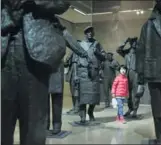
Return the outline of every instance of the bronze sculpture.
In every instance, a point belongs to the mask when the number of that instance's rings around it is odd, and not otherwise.
[[[86,122],[86,105],[89,104],[88,113],[90,121],[95,121],[95,118],[93,113],[94,111],[95,105],[99,104],[100,99],[99,95],[100,91],[99,76],[99,67],[101,63],[101,61],[104,61],[105,59],[105,52],[99,43],[93,38],[94,36],[94,28],[90,26],[84,30],[85,38],[85,40],[83,40],[80,42],[79,43],[84,50],[88,53],[88,59],[78,57],[78,72],[79,92],[79,114],[81,119],[80,122],[76,122],[79,124],[84,125]]]
[[[46,127],[47,107],[48,89],[48,85],[49,77],[53,70],[56,71],[61,63],[61,61],[65,54],[66,44],[66,40],[71,39],[67,32],[64,28],[60,26],[62,33],[57,32],[58,28],[53,25],[53,21],[57,21],[54,14],[63,14],[69,7],[69,2],[60,0],[56,1],[52,0],[45,1],[37,0],[33,1],[11,0],[2,0],[2,6],[1,13],[2,11],[1,32],[2,47],[1,49],[2,59],[1,57],[2,63],[1,67],[2,71],[1,75],[2,77],[2,138],[1,143],[5,145],[13,145],[13,135],[15,127],[16,121],[19,118],[20,126],[20,144],[23,145],[27,144],[41,145],[45,145],[46,133]],[[59,52],[59,55],[56,54]]]
[[[151,103],[152,111],[154,122],[156,136],[156,140],[150,140],[149,143],[152,144],[160,144],[161,142],[161,108],[160,110],[161,102],[161,64],[160,66],[161,58],[161,8],[161,0],[156,0],[156,4],[151,15],[151,16],[143,26],[141,32],[140,36],[139,45],[136,51],[136,69],[139,75],[138,85],[143,85],[146,83],[148,83],[151,99]]]
[[[66,113],[70,115],[78,114],[79,112],[79,96],[78,92],[79,88],[79,84],[77,72],[78,70],[77,71],[78,67],[78,55],[73,52],[74,53],[69,54],[67,58],[66,59],[65,63],[65,67],[68,67],[69,69],[67,74],[66,75],[66,81],[69,82],[70,86],[70,90],[72,97],[72,102],[73,108]]]
[[[129,86],[129,91],[128,106],[129,110],[125,113],[125,116],[129,116],[133,111],[132,116],[133,118],[137,118],[137,111],[139,107],[140,99],[143,95],[144,91],[144,89],[139,87],[137,83],[138,79],[138,75],[136,71],[136,65],[135,67],[136,59],[136,55],[137,41],[137,37],[133,37],[135,38],[128,38],[125,43],[118,48],[117,51],[121,56],[125,58],[125,64],[128,69],[127,76],[128,74]],[[130,47],[126,49],[125,47],[128,42],[130,45]],[[140,92],[139,94],[138,89],[142,90],[142,92]]]

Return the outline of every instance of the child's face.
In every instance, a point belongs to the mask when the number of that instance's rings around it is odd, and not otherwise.
[[[121,75],[122,74],[126,74],[126,69],[122,68],[120,70]]]

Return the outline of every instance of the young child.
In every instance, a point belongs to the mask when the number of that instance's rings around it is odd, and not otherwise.
[[[116,77],[113,83],[112,87],[112,91],[111,91],[113,99],[114,98],[116,98],[118,109],[117,119],[116,120],[122,123],[126,123],[125,118],[124,120],[123,107],[125,100],[129,93],[128,90],[128,79],[126,75],[127,69],[124,65],[121,65],[120,68],[120,74],[117,76]]]

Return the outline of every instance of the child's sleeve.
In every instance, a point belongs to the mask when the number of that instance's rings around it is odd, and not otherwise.
[[[114,94],[116,94],[116,89],[119,81],[118,77],[116,77],[113,82],[112,87],[111,93]]]

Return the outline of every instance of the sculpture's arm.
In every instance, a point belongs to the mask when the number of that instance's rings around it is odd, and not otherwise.
[[[63,36],[66,41],[67,47],[68,47],[75,53],[79,56],[82,57],[88,57],[88,56],[87,52],[83,49],[76,39],[75,40],[73,36],[72,38],[72,35],[68,32],[69,31],[65,29],[63,32]]]
[[[41,11],[44,11],[42,10],[52,12],[54,14],[62,14],[66,11],[67,11],[70,5],[68,1],[66,0],[34,0],[34,1],[36,4],[37,8]]]
[[[16,26],[15,25],[13,21],[9,12],[9,8],[6,6],[5,8],[5,6],[2,2],[1,16],[1,36],[7,36],[8,34],[11,30],[12,29]]]
[[[146,41],[145,38],[146,40],[145,27],[146,26],[145,24],[142,28],[139,41],[138,46],[136,49],[136,70],[138,74],[138,83],[140,84],[144,84],[144,66],[145,50],[145,45]]]
[[[94,53],[97,58],[101,61],[105,61],[106,57],[106,53],[100,43],[97,43],[96,48]]]
[[[124,44],[118,47],[116,51],[117,53],[123,57],[125,57],[126,54],[129,53],[129,49],[124,50],[124,48],[128,42],[129,41],[129,37],[124,43]]]
[[[68,67],[72,64],[70,64],[71,62],[72,56],[73,58],[73,53],[69,53],[66,58],[64,62],[64,67]]]

